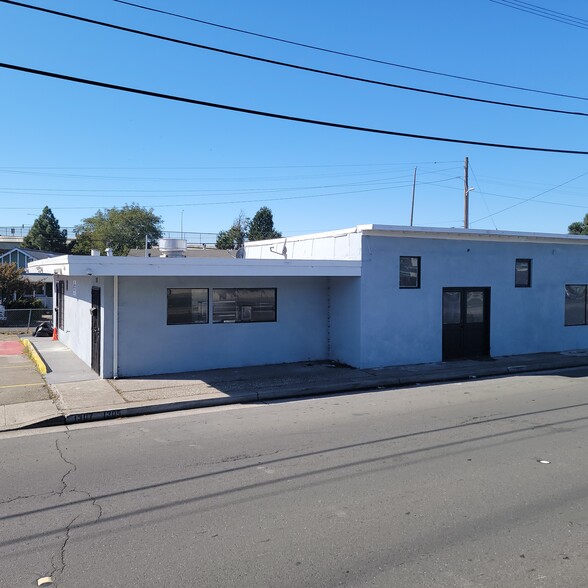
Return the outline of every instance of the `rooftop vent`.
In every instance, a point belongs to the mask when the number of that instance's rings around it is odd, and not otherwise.
[[[184,239],[159,239],[158,243],[160,252],[160,257],[171,258],[177,258],[186,257],[187,241]]]

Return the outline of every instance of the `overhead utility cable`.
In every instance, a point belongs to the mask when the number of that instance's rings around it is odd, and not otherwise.
[[[303,71],[354,81],[391,88],[468,101],[508,107],[560,114],[588,117],[588,113],[513,103],[460,95],[396,84],[309,67],[289,63],[209,46],[118,25],[31,5],[13,0],[0,0],[0,2],[26,8],[104,27],[165,41],[223,54]]]
[[[548,9],[526,2],[515,0],[490,0],[491,2],[523,12],[551,20],[557,22],[584,29],[588,29],[588,20],[576,17],[552,10]]]
[[[41,70],[29,68],[12,64],[0,63],[1,68],[33,74],[51,78],[141,95],[235,112],[276,119],[334,128],[392,136],[451,143],[472,145],[526,151],[584,155],[588,155],[588,151],[537,147],[485,142],[400,132],[374,128],[299,117],[250,109],[246,108],[194,99],[118,85]]]
[[[413,71],[476,83],[493,86],[541,94],[580,100],[588,101],[588,97],[579,96],[530,88],[484,80],[409,66],[397,63],[326,48],[294,41],[241,29],[207,21],[168,11],[153,8],[123,0],[113,0],[116,2],[137,8],[178,18],[195,22],[206,25],[283,43],[341,56],[398,68]]]
[[[412,184],[406,183],[402,185],[389,186],[359,190],[336,192],[331,192],[323,194],[317,194],[290,196],[285,196],[273,198],[260,198],[244,200],[221,201],[213,202],[188,202],[172,204],[153,204],[152,207],[156,208],[169,208],[224,205],[229,204],[237,204],[267,202],[295,200],[347,195],[363,194],[369,192],[385,191],[386,190],[404,188]],[[82,206],[68,207],[52,207],[52,210],[78,210],[91,209],[94,207]],[[455,177],[428,182],[419,182],[419,185],[432,184],[438,184],[455,179],[459,179],[459,175]],[[19,207],[0,207],[0,210],[34,210],[37,208]],[[111,208],[117,208],[116,206]]]
[[[583,177],[588,175],[588,172],[585,172],[577,176],[558,185],[552,187],[536,195],[529,198],[523,200],[490,215],[484,216],[472,222],[476,223],[491,217],[492,217],[519,206],[555,190]]]
[[[471,172],[477,187],[478,193],[479,193],[490,216],[490,220],[491,220],[495,230],[499,230],[495,222],[492,214],[485,197],[484,192],[481,188],[472,166],[473,165],[469,164],[469,169]]]

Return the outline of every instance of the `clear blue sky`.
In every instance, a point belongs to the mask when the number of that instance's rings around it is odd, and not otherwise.
[[[470,159],[471,223],[472,228],[561,232],[588,212],[588,174],[588,156],[524,152],[369,134],[264,118],[129,94],[0,69],[0,226],[30,224],[46,204],[52,208],[61,225],[71,227],[100,208],[136,202],[162,215],[165,230],[179,231],[182,213],[185,231],[215,232],[228,227],[241,209],[250,217],[264,204],[272,208],[276,227],[287,235],[335,229],[363,223],[409,224],[413,168],[417,167],[415,226],[460,226],[463,221],[463,157]],[[488,0],[431,0],[351,2],[347,0],[280,2],[134,0],[142,4],[233,27],[414,67],[587,98],[576,100],[483,85],[332,55],[129,7],[110,0],[73,1],[30,1],[36,5],[208,45],[306,66],[432,90],[558,109],[588,112],[588,81],[585,64],[588,30],[525,13]],[[213,102],[290,115],[415,134],[586,151],[586,117],[528,111],[419,94],[258,63],[107,29],[0,3],[0,49],[2,62]],[[588,3],[578,0],[533,0],[533,4],[588,20]]]

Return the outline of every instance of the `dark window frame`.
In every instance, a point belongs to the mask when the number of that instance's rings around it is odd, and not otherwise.
[[[250,288],[238,287],[234,288],[227,287],[213,288],[212,301],[212,324],[233,324],[272,323],[277,322],[278,310],[278,299],[276,287],[256,287]],[[232,302],[227,300],[215,300],[216,293],[221,291],[231,291],[235,292],[240,291],[273,291],[273,318],[269,319],[259,320],[255,320],[255,310],[249,305],[239,304],[238,296],[236,296],[234,301],[235,313],[235,319],[221,319],[217,318],[223,313],[219,308],[221,303]],[[249,307],[249,320],[243,320],[244,309]],[[272,312],[271,307],[268,312]]]
[[[588,302],[588,285],[584,284],[566,284],[564,289],[565,293],[564,310],[564,326],[584,326],[588,324],[588,310],[587,306]],[[568,308],[567,304],[568,300],[567,289],[570,287],[581,287],[585,290],[583,295],[584,299],[583,305],[584,311],[584,318],[583,322],[569,322],[568,315]]]
[[[181,287],[179,288],[167,288],[166,307],[166,323],[168,326],[189,325],[209,324],[210,320],[210,293],[209,288],[197,287],[199,288],[185,287]],[[184,314],[193,316],[191,320],[170,320],[170,300],[173,296],[173,291],[187,291],[191,293],[193,291],[199,291],[206,292],[205,313],[205,320],[193,320],[194,315],[192,309],[192,304],[190,308],[185,310]]]
[[[405,256],[399,256],[399,289],[421,289],[421,265],[422,263],[421,256]],[[410,259],[408,260],[417,259],[417,266],[416,285],[403,285],[402,280],[402,259]]]
[[[515,261],[515,288],[530,288],[532,284],[532,258],[517,258]],[[527,278],[526,283],[518,283],[517,279],[521,272],[517,271],[517,266],[523,263],[527,263],[527,269],[526,276]]]

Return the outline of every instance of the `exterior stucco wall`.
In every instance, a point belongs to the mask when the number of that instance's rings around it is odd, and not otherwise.
[[[99,287],[101,292],[101,377],[108,377],[112,376],[112,344],[113,340],[112,299],[112,284],[114,280],[110,277],[65,276],[58,278],[63,280],[66,286],[64,294],[64,329],[58,332],[59,340],[72,350],[83,361],[91,366],[91,293],[92,287]],[[54,324],[57,324],[54,315]]]
[[[588,327],[564,327],[564,284],[588,284],[587,249],[580,245],[557,245],[542,243],[475,241],[414,238],[390,238],[364,235],[361,298],[361,367],[368,367],[442,361],[442,288],[447,287],[491,287],[490,318],[490,353],[495,356],[588,348]],[[421,289],[399,289],[399,256],[421,256]],[[514,288],[514,268],[516,258],[532,258],[532,288]]]
[[[360,367],[361,359],[360,347],[361,337],[361,283],[360,278],[331,278],[329,290],[329,326],[329,353],[330,359],[356,367]]]
[[[240,278],[120,277],[119,282],[119,337],[118,372],[121,377],[130,376],[277,363],[327,359],[328,355],[328,278]],[[229,323],[213,324],[212,319],[212,289],[217,287],[262,288],[277,288],[277,321],[264,323]],[[209,324],[167,325],[167,288],[209,288]]]

